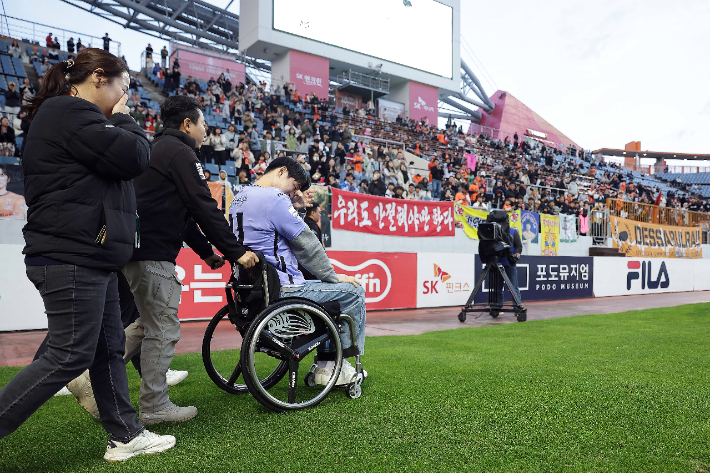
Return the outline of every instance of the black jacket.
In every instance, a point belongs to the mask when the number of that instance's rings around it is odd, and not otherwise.
[[[174,263],[182,244],[183,239],[203,258],[211,255],[206,250],[199,250],[186,232],[189,217],[192,217],[209,240],[229,261],[236,262],[246,251],[231,230],[223,212],[218,209],[204,178],[203,170],[194,149],[195,140],[181,131],[168,128],[157,134],[152,146],[151,161],[148,170],[134,181],[141,228],[141,239],[140,248],[135,249],[132,260],[137,261],[146,260],[169,261]]]
[[[381,178],[371,182],[370,189],[370,194],[376,196],[380,196],[384,197],[387,189],[387,186]]]
[[[27,223],[23,229],[26,244],[23,253],[29,256],[44,256],[64,263],[112,271],[120,270],[130,259],[135,241],[136,207],[135,196],[131,180],[141,174],[147,168],[150,155],[150,145],[143,131],[129,115],[115,113],[108,120],[97,106],[80,98],[67,96],[49,98],[43,103],[33,120],[27,135],[23,166],[25,178],[25,197],[29,206]],[[104,241],[98,238],[104,226],[106,227]]]

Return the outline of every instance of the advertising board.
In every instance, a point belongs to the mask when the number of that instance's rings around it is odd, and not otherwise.
[[[184,77],[190,76],[207,81],[211,78],[217,80],[221,73],[226,73],[228,70],[231,77],[230,81],[235,88],[239,83],[246,83],[246,73],[245,64],[237,63],[234,59],[215,57],[211,56],[203,50],[188,49],[187,47],[171,43],[172,54],[170,58],[171,66],[173,65],[176,57],[179,63],[181,75]]]
[[[230,277],[230,268],[228,264],[217,270],[211,270],[191,249],[185,248],[180,251],[176,260],[176,272],[178,277],[182,282],[182,295],[178,312],[179,320],[194,319],[208,319],[214,316],[216,312],[226,304],[226,297],[224,288]]]
[[[456,306],[465,304],[475,284],[474,273],[474,263],[475,255],[471,254],[437,253],[419,253],[417,257],[417,294],[416,303],[417,307],[433,307]]]
[[[416,308],[417,262],[417,255],[413,253],[386,253],[364,252],[328,251],[327,253],[337,273],[353,276],[360,281],[366,292],[366,306],[368,310],[379,309]]]
[[[594,297],[593,288],[595,268],[592,257],[522,256],[517,266],[518,282],[523,303],[527,301],[572,299]],[[482,289],[476,297],[475,302],[482,303],[487,301],[488,281],[485,281]],[[476,254],[476,279],[480,276],[483,267],[479,256]],[[512,297],[508,289],[504,288],[504,301],[512,301]]]
[[[695,290],[695,264],[694,260],[671,258],[614,258],[594,257],[594,296],[599,297],[639,294],[648,294],[691,291]],[[702,279],[708,279],[705,273]]]

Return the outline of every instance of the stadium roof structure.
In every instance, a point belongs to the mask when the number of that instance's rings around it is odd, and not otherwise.
[[[471,128],[487,127],[509,133],[518,133],[548,144],[561,144],[567,147],[573,147],[577,149],[583,149],[578,144],[508,92],[498,90],[489,98],[494,105],[492,112],[488,113],[483,109],[478,110],[483,114],[478,125],[471,124]],[[493,132],[493,137],[497,139],[497,132]]]
[[[628,157],[634,157],[638,155],[640,158],[661,159],[673,159],[696,160],[710,160],[710,154],[695,154],[689,153],[667,152],[645,151],[635,151],[618,149],[602,148],[592,152],[595,154],[599,154],[603,156]]]

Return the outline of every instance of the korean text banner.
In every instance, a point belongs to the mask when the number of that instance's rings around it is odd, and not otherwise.
[[[455,217],[458,226],[463,228],[467,236],[472,239],[478,239],[478,225],[486,221],[488,211],[476,209],[458,204],[454,204],[454,209]],[[517,229],[520,234],[522,240],[521,211],[517,211],[508,213],[510,221],[510,227]]]
[[[701,235],[699,228],[667,226],[634,221],[611,216],[613,246],[630,257],[686,258],[702,258]]]
[[[559,217],[544,214],[540,214],[541,251],[543,256],[559,256],[559,246],[560,240],[559,229]]]
[[[432,202],[385,198],[332,189],[332,228],[336,229],[373,234],[418,237],[451,236],[455,234],[454,226],[453,203],[449,202]]]

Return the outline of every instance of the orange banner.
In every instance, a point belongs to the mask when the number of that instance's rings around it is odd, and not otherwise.
[[[699,228],[659,225],[641,222],[610,216],[612,228],[611,234],[613,242],[613,246],[630,257],[688,258],[702,258],[701,233]]]

